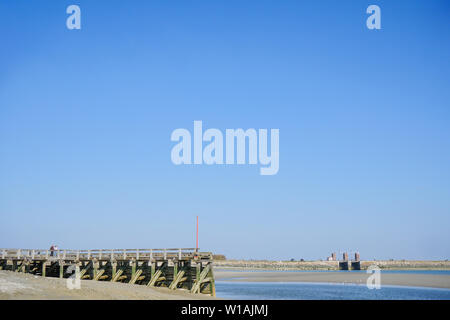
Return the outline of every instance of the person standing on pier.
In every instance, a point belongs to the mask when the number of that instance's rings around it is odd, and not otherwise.
[[[50,247],[50,256],[54,257],[52,256],[54,256],[55,247],[57,246],[53,245]]]

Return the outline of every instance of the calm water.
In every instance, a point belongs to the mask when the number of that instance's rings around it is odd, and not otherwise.
[[[278,299],[297,299],[301,300],[316,299],[334,300],[345,299],[406,300],[410,299],[415,300],[426,300],[430,299],[443,300],[450,300],[450,289],[442,289],[415,287],[391,286],[382,286],[379,290],[374,289],[370,290],[365,285],[349,284],[304,283],[293,282],[288,283],[268,282],[261,283],[255,282],[238,282],[216,281],[216,292],[218,297],[229,299],[255,299],[259,300]],[[417,273],[440,274],[450,274],[450,271],[383,271],[383,273]],[[290,272],[303,272],[301,271],[287,271]]]

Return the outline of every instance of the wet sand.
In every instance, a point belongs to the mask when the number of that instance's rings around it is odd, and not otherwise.
[[[370,274],[362,272],[303,272],[281,271],[240,271],[216,269],[214,273],[216,281],[245,282],[301,282],[353,284],[365,284]],[[445,288],[450,289],[450,275],[427,274],[385,273],[381,272],[381,285],[409,286],[420,287]]]
[[[130,299],[139,300],[155,300],[204,299],[216,299],[208,295],[202,294],[192,294],[187,291],[181,290],[170,290],[166,288],[151,288],[141,285],[134,285],[123,283],[113,283],[104,281],[82,280],[80,289],[75,289],[71,290],[67,288],[65,279],[35,276],[34,275],[7,271],[0,271],[0,300],[14,299],[51,300],[87,300],[91,299],[104,300],[126,300]]]

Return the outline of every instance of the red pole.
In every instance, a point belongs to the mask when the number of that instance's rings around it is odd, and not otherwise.
[[[198,253],[198,215],[197,217],[197,221],[196,236],[196,250]]]

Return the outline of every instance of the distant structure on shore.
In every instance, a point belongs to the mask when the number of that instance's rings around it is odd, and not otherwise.
[[[349,256],[348,252],[343,252],[342,255],[342,260],[339,261],[339,269],[342,270],[360,270],[360,256],[359,252],[355,252],[354,255],[354,259],[351,261],[349,261]],[[331,255],[331,256],[327,257],[327,261],[337,261],[336,254],[334,251]]]
[[[337,260],[336,257],[336,253],[334,253],[336,252],[332,253],[330,257],[327,257],[327,261],[336,261]]]

